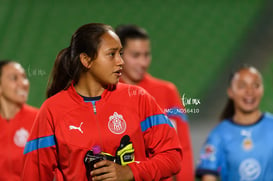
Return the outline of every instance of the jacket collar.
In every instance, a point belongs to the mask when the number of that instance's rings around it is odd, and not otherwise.
[[[83,105],[89,106],[90,103],[88,103],[84,102],[84,100],[82,96],[81,96],[77,93],[73,84],[73,81],[70,86],[69,86],[67,90],[69,95],[73,98],[72,99],[79,103]],[[99,103],[100,101],[104,102],[106,98],[110,96],[112,91],[116,91],[115,90],[117,86],[118,85],[111,85],[113,86],[108,86],[108,88],[106,88],[103,92],[101,96],[101,100],[100,98]]]

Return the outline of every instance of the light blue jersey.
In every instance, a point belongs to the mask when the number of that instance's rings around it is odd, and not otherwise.
[[[249,125],[240,125],[235,123],[231,120],[225,120],[213,129],[202,148],[200,155],[200,162],[197,168],[197,177],[206,174],[212,174],[221,176],[221,181],[273,181],[273,116],[266,112],[255,124]]]

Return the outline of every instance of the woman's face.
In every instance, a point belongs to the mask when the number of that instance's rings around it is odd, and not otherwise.
[[[235,111],[241,111],[239,112],[250,113],[259,110],[259,105],[264,92],[262,78],[260,74],[256,69],[252,68],[247,68],[241,70],[235,74],[231,82],[231,84],[228,90],[228,94],[231,99],[232,99],[234,103]]]
[[[16,63],[8,63],[8,64],[2,67],[2,74],[0,78],[0,96],[1,98],[17,104],[22,104],[26,102],[27,100],[29,89],[29,82],[27,78],[24,70],[20,64]]]
[[[98,54],[96,58],[92,61],[91,62],[90,72],[95,80],[96,81],[104,85],[115,84],[117,84],[122,74],[121,71],[124,64],[124,62],[122,58],[121,57],[122,46],[120,40],[117,35],[113,32],[111,31],[106,32],[101,38],[101,42],[98,50]]]
[[[125,44],[123,58],[125,62],[124,69],[124,75],[125,75],[132,81],[136,83],[140,82],[143,78],[151,62],[151,55],[150,40],[146,39],[127,39],[126,42],[126,46]]]

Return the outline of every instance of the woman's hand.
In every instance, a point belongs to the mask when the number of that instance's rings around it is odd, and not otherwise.
[[[107,160],[103,160],[95,164],[94,167],[95,169],[90,173],[93,181],[130,181],[134,180],[133,174],[129,166],[122,166],[111,161]]]

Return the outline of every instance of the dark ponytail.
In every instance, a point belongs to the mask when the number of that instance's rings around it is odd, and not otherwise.
[[[233,117],[235,113],[234,101],[232,99],[228,98],[228,100],[220,116],[220,121],[227,119],[229,119]],[[231,83],[235,75],[242,70],[246,69],[250,69],[253,68],[259,72],[255,67],[250,65],[244,64],[236,70],[234,71],[230,74],[228,82],[229,86],[231,86]]]
[[[228,98],[228,100],[222,113],[220,116],[220,120],[223,121],[221,120],[229,119],[233,117],[235,113],[234,103],[232,99]]]
[[[70,46],[60,51],[56,58],[54,66],[48,83],[46,95],[48,98],[63,90],[67,89],[72,83],[77,84],[79,80],[82,73],[88,71],[82,64],[80,60],[80,54],[83,53],[87,54],[92,60],[96,59],[101,40],[101,36],[108,31],[114,31],[111,26],[103,24],[97,23],[91,23],[82,26],[74,33],[71,39]]]
[[[71,54],[70,48],[66,48],[62,50],[61,50],[57,56],[55,61],[53,70],[49,79],[47,91],[47,97],[50,97],[62,90],[68,88],[68,87],[73,79],[70,68],[71,66],[71,58],[70,54]]]
[[[226,119],[229,119],[233,117],[235,113],[234,102],[231,98],[228,98],[228,99],[224,108],[220,116],[220,121],[222,121]],[[236,70],[238,71],[233,71],[230,75],[228,80],[228,84],[230,88],[232,80],[234,78],[235,74],[241,70],[241,69]]]

